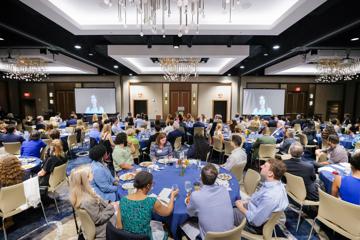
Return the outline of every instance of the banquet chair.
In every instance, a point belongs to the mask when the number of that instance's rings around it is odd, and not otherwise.
[[[224,147],[225,147],[224,151],[224,155],[228,157],[230,156],[232,152],[235,148],[231,143],[231,141],[224,141]]]
[[[65,130],[67,133],[72,134],[75,132],[75,127],[73,127],[69,126],[71,127],[66,127]]]
[[[358,142],[356,142],[355,145],[355,150],[359,150],[360,148],[360,141]]]
[[[277,144],[260,144],[259,149],[258,156],[259,154],[258,160],[259,168],[260,170],[261,161],[266,161],[271,158],[275,158],[276,150],[277,152],[276,145]]]
[[[269,220],[264,224],[263,229],[263,234],[261,235],[254,234],[246,231],[247,230],[243,230],[241,236],[249,240],[260,240],[265,239],[263,240],[268,240],[272,239],[273,232],[276,238],[276,234],[275,227],[277,223],[281,217],[284,213],[285,212],[281,211],[279,212],[273,212],[271,215]]]
[[[360,239],[360,230],[359,226],[360,222],[360,206],[346,202],[340,199],[326,193],[319,188],[319,205],[318,214],[315,218],[312,225],[308,239],[311,238],[314,227],[316,220],[318,220],[325,225],[340,234],[346,237],[346,238],[358,240]]]
[[[230,170],[231,173],[234,174],[240,185],[243,181],[243,174],[246,164],[246,163],[242,164],[237,164],[233,166]]]
[[[174,150],[176,151],[180,151],[181,150],[181,146],[182,138],[181,135],[179,138],[178,136],[175,140],[174,145]]]
[[[25,125],[24,127],[26,132],[27,131],[30,133],[35,129],[31,126],[27,126]]]
[[[77,147],[77,142],[76,135],[74,134],[70,135],[69,135],[67,139],[67,143],[68,143],[69,150],[71,150],[76,147]]]
[[[21,143],[19,142],[10,142],[6,143],[7,142],[3,143],[4,149],[6,152],[14,155],[20,155],[20,153]]]
[[[76,214],[78,217],[81,223],[81,229],[85,239],[88,240],[94,240],[96,235],[96,228],[95,224],[87,212],[83,209],[79,209],[75,210]]]
[[[49,180],[49,185],[48,192],[50,192],[54,194],[54,200],[57,211],[59,214],[58,203],[57,205],[56,195],[55,195],[58,188],[65,182],[66,182],[66,165],[68,164],[62,164],[62,165],[55,167],[53,171],[50,175]]]
[[[52,139],[42,139],[42,140],[45,144],[50,145],[52,141]]]
[[[246,218],[244,218],[240,225],[228,231],[222,232],[207,232],[205,236],[205,240],[237,240],[241,239],[241,235],[244,228],[246,224]]]
[[[306,134],[300,133],[302,134],[298,134],[298,135],[300,142],[304,147],[304,149],[311,149],[312,151],[316,151],[315,150],[317,147],[317,145],[308,145],[308,139]]]
[[[139,156],[141,155],[140,152],[140,146],[137,142],[136,144],[134,144],[135,151],[132,155],[134,159],[137,159],[137,165],[139,162]]]
[[[278,128],[274,127],[269,127],[269,129],[272,135],[272,133]]]
[[[286,185],[286,189],[288,196],[292,199],[298,204],[300,205],[300,208],[298,212],[298,219],[297,223],[296,232],[298,231],[299,226],[302,213],[303,206],[318,206],[320,202],[316,201],[305,200],[307,194],[305,185],[302,177],[297,176],[289,173],[285,173],[286,180],[287,184]]]
[[[301,132],[302,131],[301,128],[301,124],[294,124],[294,130],[297,132]]]
[[[220,163],[222,163],[224,151],[223,144],[222,140],[218,137],[213,137],[213,147],[211,153],[211,159],[214,151],[218,153],[219,155],[219,159]]]
[[[4,223],[6,218],[8,218],[26,210],[31,206],[27,204],[27,201],[24,190],[24,185],[23,183],[19,183],[11,186],[6,187],[2,187],[0,190],[0,216],[2,219],[2,225],[4,237],[5,240],[7,239],[7,236],[5,227]],[[45,213],[42,202],[40,200],[40,202],[46,223],[47,221],[48,223]]]
[[[193,133],[194,137],[195,135],[199,135],[204,136],[204,128],[202,127],[194,127]]]
[[[121,229],[117,229],[111,222],[108,222],[106,228],[106,240],[150,240],[148,236],[146,235],[137,234],[131,233]]]
[[[47,160],[46,159],[46,157],[48,150],[50,147],[51,146],[47,145],[41,149],[40,155],[40,159],[43,161]]]
[[[259,128],[258,127],[250,126],[247,128],[252,132],[258,132]]]
[[[260,174],[257,172],[251,169],[248,169],[246,173],[243,181],[243,185],[240,186],[241,189],[240,194],[242,199],[246,199],[250,197],[256,190],[256,189],[260,182],[261,178]]]

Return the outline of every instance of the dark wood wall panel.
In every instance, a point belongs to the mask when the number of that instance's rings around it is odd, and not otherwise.
[[[5,112],[9,111],[8,100],[8,86],[7,82],[4,81],[0,81],[0,105],[4,110]]]
[[[174,114],[178,111],[178,107],[183,107],[185,108],[184,113],[191,113],[191,84],[189,83],[170,83],[169,90],[170,88],[170,114]]]

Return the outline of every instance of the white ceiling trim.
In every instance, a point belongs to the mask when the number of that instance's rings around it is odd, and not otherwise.
[[[252,5],[247,9],[233,10],[233,19],[232,23],[228,23],[228,13],[223,13],[220,0],[207,0],[206,15],[204,19],[200,18],[200,35],[277,35],[284,31],[312,11],[325,2],[325,0],[246,0]],[[69,31],[77,35],[137,35],[140,31],[139,26],[136,25],[135,10],[128,14],[129,22],[126,29],[117,19],[117,7],[114,0],[114,6],[110,9],[101,8],[99,4],[102,0],[22,0],[22,2]],[[166,28],[166,35],[173,35],[178,33],[178,27],[177,23],[178,19],[177,12],[173,11],[174,18],[166,19],[167,30]],[[144,34],[153,34],[150,29],[144,28]],[[190,29],[188,35],[195,34],[195,30]],[[160,30],[156,34],[161,36]],[[162,25],[158,25],[159,30]],[[158,21],[161,24],[160,18]]]

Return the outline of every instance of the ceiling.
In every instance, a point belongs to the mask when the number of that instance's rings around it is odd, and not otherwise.
[[[221,5],[217,8],[218,0],[209,0],[205,21],[201,22],[199,34],[195,34],[191,28],[188,35],[184,35],[180,38],[176,36],[177,26],[173,25],[168,28],[164,39],[159,31],[155,34],[148,30],[144,30],[145,36],[139,36],[139,29],[131,23],[131,14],[126,28],[118,21],[116,13],[116,7],[104,8],[99,0],[1,0],[0,5],[2,12],[0,19],[0,39],[0,49],[36,49],[45,48],[51,50],[55,54],[59,54],[72,58],[85,64],[98,69],[98,74],[151,74],[158,73],[159,68],[141,72],[142,68],[151,66],[150,57],[157,57],[156,49],[172,49],[174,41],[180,41],[181,46],[179,50],[188,56],[199,47],[204,49],[200,57],[209,58],[208,66],[218,65],[226,59],[233,58],[231,63],[222,68],[212,72],[203,71],[203,74],[217,75],[221,74],[244,75],[263,75],[266,68],[284,61],[297,55],[306,53],[312,49],[330,49],[334,48],[345,49],[360,49],[360,41],[350,41],[351,38],[360,37],[360,17],[358,13],[358,0],[349,0],[345,1],[337,0],[272,0],[270,5],[268,0],[241,0],[239,5],[233,11],[233,20],[231,24],[227,23],[228,13],[223,13]],[[114,48],[131,47],[142,49],[146,56],[137,55],[136,51],[128,56],[110,52]],[[211,46],[216,46],[228,53],[223,55],[221,60],[210,51]],[[236,55],[236,47],[247,47],[249,51]],[[135,58],[141,65],[135,66],[125,58]],[[74,45],[80,45],[82,49],[75,49]],[[273,45],[279,45],[280,49],[273,49]],[[85,2],[90,4],[81,5]],[[207,16],[216,16],[211,18]]]

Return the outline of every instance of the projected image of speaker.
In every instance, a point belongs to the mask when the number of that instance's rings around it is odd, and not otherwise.
[[[244,89],[243,102],[243,115],[284,115],[285,95],[285,89]]]
[[[116,113],[115,89],[111,88],[102,88],[98,89],[92,88],[75,88],[75,104],[77,113],[91,114],[112,113]]]

